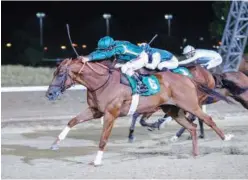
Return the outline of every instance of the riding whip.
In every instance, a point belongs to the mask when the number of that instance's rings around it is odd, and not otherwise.
[[[76,50],[73,45],[73,44],[71,40],[69,28],[69,26],[70,25],[66,24],[67,28],[67,31],[70,42],[73,49],[77,56],[78,58],[79,56]]]
[[[148,44],[150,45],[158,35],[157,33],[151,40]]]

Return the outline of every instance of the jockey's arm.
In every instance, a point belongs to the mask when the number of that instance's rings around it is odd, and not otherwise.
[[[114,51],[112,50],[106,51],[102,51],[98,50],[96,51],[95,51],[91,53],[86,57],[88,61],[94,61],[101,60],[105,59],[110,58],[113,56],[114,56]]]
[[[180,61],[179,64],[179,65],[183,65],[188,64],[197,60],[199,57],[196,53],[195,56],[192,57],[185,60]]]
[[[110,50],[106,51],[102,51],[98,50],[93,52],[87,56],[89,62],[90,61],[94,61],[101,60],[105,59],[110,58],[116,55],[123,55],[127,53],[127,51],[129,52],[126,47],[125,45],[120,45],[118,46],[117,46]]]

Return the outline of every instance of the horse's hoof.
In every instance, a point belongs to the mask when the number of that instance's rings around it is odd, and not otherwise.
[[[179,139],[178,138],[177,136],[173,136],[170,140],[171,142],[175,142]]]
[[[59,148],[59,146],[57,144],[53,144],[50,149],[55,151],[56,150],[60,149]]]
[[[234,136],[233,134],[226,134],[225,137],[224,141],[228,141],[232,139]]]
[[[129,143],[133,143],[134,142],[136,138],[134,137],[130,138],[128,140]]]
[[[200,154],[198,153],[193,153],[193,158],[198,158],[196,157]]]
[[[154,131],[155,129],[151,127],[148,127],[147,130],[150,131]]]
[[[92,166],[97,167],[102,166],[102,163],[92,162],[90,162],[89,165],[94,165]]]
[[[204,139],[205,138],[204,135],[200,135],[198,136],[200,139]]]
[[[189,135],[187,139],[189,140],[192,140],[192,137],[190,136]]]

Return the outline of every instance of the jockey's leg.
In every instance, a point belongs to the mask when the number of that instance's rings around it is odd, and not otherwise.
[[[146,68],[151,69],[153,70],[157,68],[158,65],[161,61],[161,57],[160,53],[157,52],[152,54],[152,59],[148,60],[152,62],[148,62],[145,66]]]
[[[179,63],[178,59],[174,56],[169,60],[168,61],[164,61],[158,64],[158,69],[161,71],[166,71],[168,69],[174,69],[178,67]]]
[[[137,70],[143,67],[147,64],[148,60],[148,55],[144,52],[142,52],[138,58],[127,63],[122,66],[121,69],[122,73],[123,73],[129,76],[134,78],[137,82],[138,87],[137,88],[138,93],[146,92],[147,91],[147,87],[142,83],[141,78],[138,73],[135,73],[135,70]]]

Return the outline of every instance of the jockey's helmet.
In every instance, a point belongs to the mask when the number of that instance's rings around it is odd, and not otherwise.
[[[183,50],[183,54],[187,57],[185,58],[190,58],[194,56],[195,54],[195,48],[193,46],[189,45],[187,45]]]
[[[106,36],[102,38],[98,41],[98,49],[108,49],[112,46],[114,45],[114,39],[109,36]]]
[[[150,46],[148,43],[143,43],[139,44],[140,47],[146,51],[149,51],[151,47]]]

